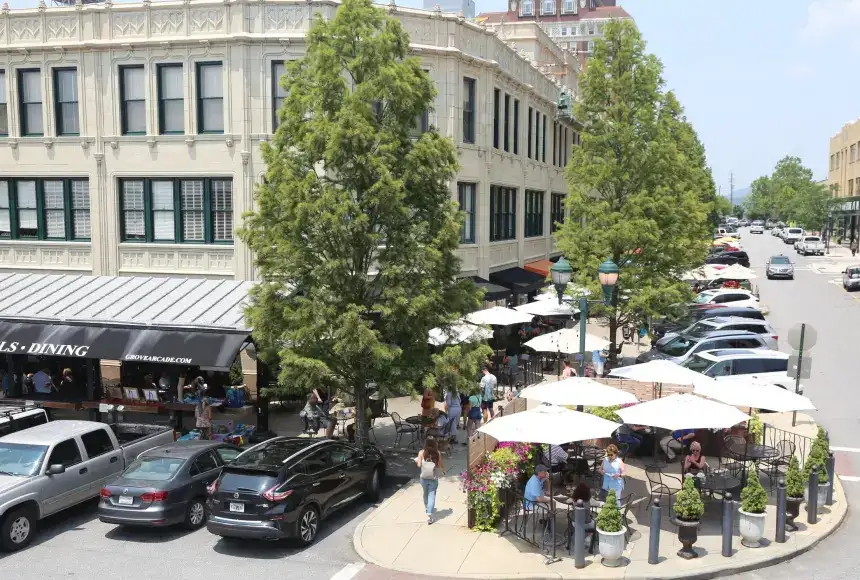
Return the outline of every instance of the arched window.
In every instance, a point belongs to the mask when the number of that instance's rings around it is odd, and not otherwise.
[[[555,14],[555,0],[543,0],[542,9],[542,14],[548,15]]]
[[[534,4],[533,0],[523,0],[522,5],[522,10],[521,15],[534,15]]]

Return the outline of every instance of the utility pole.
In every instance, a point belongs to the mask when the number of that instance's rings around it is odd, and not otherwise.
[[[733,173],[734,172],[730,173],[730,201],[732,208],[733,211],[734,209],[733,195],[734,187],[734,180]]]

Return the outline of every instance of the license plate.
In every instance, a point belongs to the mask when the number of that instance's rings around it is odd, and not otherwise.
[[[244,513],[244,508],[245,508],[244,504],[238,503],[230,503],[229,510],[230,512],[237,513]]]
[[[121,505],[133,505],[134,501],[134,498],[130,496],[120,496],[118,500],[118,504]]]

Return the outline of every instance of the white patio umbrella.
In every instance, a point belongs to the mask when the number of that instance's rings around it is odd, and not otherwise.
[[[749,280],[756,279],[757,275],[750,269],[740,265],[741,264],[734,264],[720,271],[716,277],[718,278],[732,280]]]
[[[489,329],[485,327],[463,322],[451,325],[449,328],[434,328],[429,331],[428,336],[428,343],[437,346],[476,342],[492,338],[493,332]]]
[[[580,349],[580,339],[578,329],[563,329],[536,337],[523,344],[539,352],[579,353]],[[596,350],[601,350],[607,348],[609,344],[607,340],[591,335],[586,334],[585,351],[590,352]]]
[[[576,286],[572,284],[568,284],[568,290],[573,294],[565,294],[563,297],[563,301],[567,302],[576,300],[581,296],[588,296],[592,293],[587,288]],[[550,289],[539,294],[535,298],[536,301],[552,300],[558,301],[557,293],[551,286]]]
[[[494,307],[487,309],[478,311],[468,314],[464,317],[467,322],[478,325],[487,325],[506,326],[527,323],[533,319],[533,315],[502,307]]]
[[[610,376],[643,382],[661,383],[683,385],[705,385],[715,383],[714,379],[695,371],[688,369],[670,361],[657,359],[645,363],[615,368],[610,371]]]
[[[501,442],[521,442],[554,445],[610,437],[619,425],[591,414],[583,413],[556,406],[542,405],[537,408],[496,418],[480,427],[479,431],[491,436]]]
[[[516,311],[538,316],[571,316],[579,312],[570,302],[565,302],[559,305],[557,300],[541,300],[514,307]]]
[[[682,278],[685,280],[692,280],[699,281],[712,280],[718,277],[721,270],[712,265],[705,265],[699,268],[691,270],[683,274]]]
[[[632,394],[599,382],[587,377],[574,377],[555,382],[542,383],[525,389],[519,394],[520,398],[535,400],[554,405],[569,406],[605,407],[629,404],[638,402],[637,398]]]
[[[705,385],[696,385],[694,393],[737,407],[765,409],[780,412],[816,410],[810,399],[781,387],[761,380],[742,376],[736,376],[718,381]]]
[[[674,431],[684,429],[726,429],[745,421],[751,418],[735,407],[690,394],[677,394],[646,402],[617,411],[618,416],[627,424],[650,426]]]

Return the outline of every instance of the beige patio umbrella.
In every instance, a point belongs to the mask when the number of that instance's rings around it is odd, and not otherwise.
[[[526,399],[535,400],[554,405],[565,406],[606,407],[625,405],[639,402],[633,394],[586,377],[572,377],[560,381],[543,383],[524,389],[519,396]]]
[[[717,278],[732,280],[749,280],[756,279],[757,275],[750,269],[738,264],[734,264],[724,269],[718,273]]]

